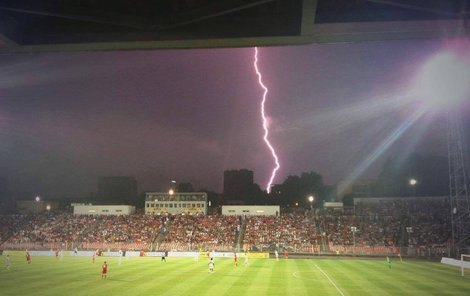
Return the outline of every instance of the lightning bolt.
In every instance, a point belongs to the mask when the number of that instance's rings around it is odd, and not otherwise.
[[[254,49],[254,66],[256,73],[258,77],[258,82],[261,87],[264,91],[262,98],[261,104],[261,108],[260,113],[261,111],[262,124],[264,131],[263,139],[265,143],[269,149],[273,158],[275,165],[272,171],[271,176],[268,182],[266,187],[267,193],[270,193],[272,184],[278,170],[279,170],[280,166],[279,160],[275,150],[269,140],[268,135],[269,137],[268,121],[265,112],[265,105],[267,97],[268,92],[268,88],[264,84],[262,80],[262,75],[258,67],[258,49],[256,46]]]

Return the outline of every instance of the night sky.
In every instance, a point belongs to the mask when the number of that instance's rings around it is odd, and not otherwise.
[[[196,189],[204,188],[222,192],[223,170],[247,168],[254,171],[255,181],[264,189],[274,163],[263,141],[259,106],[262,93],[253,68],[253,48],[235,49],[207,49],[0,55],[0,176],[7,179],[9,191],[17,198],[28,198],[38,194],[44,197],[79,196],[96,191],[98,176],[135,176],[138,181],[139,191],[166,190],[172,179],[182,182],[191,182]],[[327,185],[352,177],[375,177],[387,156],[413,153],[446,155],[445,117],[436,115],[421,117],[381,154],[380,146],[418,107],[406,95],[419,67],[442,47],[442,41],[428,41],[405,41],[261,48],[259,65],[269,90],[266,112],[270,115],[271,140],[279,155],[282,166],[274,183],[281,183],[286,176],[312,170],[322,174]],[[374,152],[380,152],[370,165],[358,170]]]

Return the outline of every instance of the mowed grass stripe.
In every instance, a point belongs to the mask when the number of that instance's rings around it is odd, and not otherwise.
[[[292,286],[293,273],[294,271],[290,266],[293,262],[292,260],[284,259],[283,259],[279,262],[281,262],[281,268],[282,266],[281,272],[283,275],[283,279],[280,281],[282,282],[284,286],[285,294],[283,295],[289,295],[291,292],[293,287]],[[296,294],[292,292],[292,295],[296,295]]]
[[[246,266],[242,264],[233,268],[238,272],[234,274],[238,278],[234,281],[233,281],[227,291],[224,295],[266,295],[269,288],[270,280],[270,276],[273,269],[270,260],[262,259],[256,259],[251,264]]]
[[[305,266],[306,262],[301,260],[292,260],[293,264],[293,273],[289,276],[291,277],[293,282],[298,288],[303,290],[306,295],[309,290],[311,282],[309,284],[307,278],[295,277],[294,274],[298,274],[307,268],[306,264]]]
[[[385,260],[346,260],[336,259],[312,260],[282,259],[278,262],[272,259],[252,259],[248,267],[241,265],[234,268],[232,259],[216,259],[216,273],[208,274],[207,260],[202,258],[197,263],[191,258],[168,258],[168,262],[162,264],[159,258],[132,258],[118,266],[116,258],[98,258],[94,265],[89,257],[66,257],[62,260],[57,260],[53,257],[34,257],[31,265],[27,264],[23,255],[12,257],[12,270],[0,269],[0,295],[60,295],[72,296],[91,295],[176,295],[232,295],[236,296],[253,295],[257,296],[268,295],[320,295],[341,296],[321,272],[315,269],[314,263],[323,269],[347,296],[364,295],[411,295],[415,296],[440,295],[459,296],[470,295],[470,281],[466,278],[462,278],[458,269],[435,263],[415,261],[401,263],[397,261],[393,262],[392,269],[388,270]],[[109,261],[109,280],[100,279],[101,265],[104,260]]]
[[[408,286],[408,295],[458,295],[454,285],[450,284],[449,281],[445,280],[445,277],[439,277],[441,281],[437,281],[430,276],[428,272],[424,273],[420,270],[411,267],[406,265],[400,264],[396,269],[397,273],[396,274],[397,283]]]
[[[395,263],[392,268],[388,270],[388,266],[385,260],[370,261],[366,262],[362,261],[347,260],[343,261],[344,265],[361,265],[366,266],[360,270],[360,274],[364,275],[366,279],[362,281],[364,286],[371,292],[370,286],[374,280],[377,286],[381,287],[379,294],[386,293],[390,295],[417,295],[423,291],[423,287],[417,287],[416,285],[407,287],[404,283],[399,281],[397,277],[400,273],[399,269]],[[361,283],[361,279],[356,278],[357,283]]]
[[[466,279],[461,277],[459,271],[452,272],[452,270],[448,270],[447,266],[442,265],[442,266],[435,263],[424,262],[420,262],[420,264],[415,264],[403,263],[403,269],[405,269],[405,273],[409,273],[413,285],[420,287],[424,285],[430,288],[426,288],[426,291],[435,293],[437,291],[441,293],[447,293],[452,292],[452,295],[470,295],[470,282]],[[415,282],[420,279],[419,284]]]
[[[198,293],[203,290],[211,275],[208,271],[208,260],[205,258],[197,262],[193,260],[188,258],[189,259],[181,259],[183,263],[180,270],[180,274],[176,273],[168,282],[173,284],[170,285],[163,291],[158,295],[193,295]],[[220,262],[216,259],[216,270],[219,268]],[[166,274],[162,276],[166,277]]]
[[[151,267],[146,269],[153,269],[148,275],[145,283],[151,286],[142,289],[141,293],[146,293],[146,291],[151,291],[150,295],[159,294],[157,295],[162,295],[173,288],[185,283],[186,283],[187,279],[201,271],[202,266],[189,258],[172,258],[167,262],[163,262],[156,264],[155,268]],[[132,289],[130,292],[133,293]]]
[[[385,257],[381,259],[371,260],[365,260],[361,261],[367,271],[368,269],[368,277],[380,287],[385,291],[391,295],[413,295],[419,291],[415,285],[409,285],[405,282],[398,282],[397,278],[401,273],[400,269],[396,262],[392,262],[390,269]]]
[[[315,262],[314,261],[313,266],[319,273],[320,273],[323,278],[329,285],[331,291],[334,291],[335,295],[345,296],[348,295],[337,281],[335,278],[337,276],[335,273],[334,277],[330,276],[329,272],[326,271]],[[332,293],[334,292],[329,292]]]
[[[361,271],[358,267],[358,273],[367,274],[370,279],[370,283],[364,282],[365,285],[369,286],[368,290],[371,292],[370,285],[373,282],[380,282],[382,286],[386,287],[392,295],[469,295],[469,283],[459,282],[467,286],[462,289],[456,289],[455,285],[444,276],[437,276],[439,280],[435,281],[436,274],[431,274],[429,269],[417,270],[410,266],[397,262],[394,263],[389,271],[385,262],[368,260],[355,261],[351,260],[341,263],[345,265],[349,264],[352,265],[359,264],[367,266],[369,272]],[[431,264],[426,262],[417,265],[422,269],[422,264]],[[354,279],[359,282],[361,279]]]
[[[153,257],[151,258],[137,258],[130,264],[131,268],[123,268],[123,265],[119,266],[117,265],[111,269],[107,280],[99,280],[97,283],[99,290],[93,291],[93,294],[84,294],[87,295],[153,295],[156,293],[165,289],[165,284],[157,285],[157,283],[165,281],[161,280],[167,277],[171,279],[173,274],[177,274],[180,269],[184,266],[184,261],[181,259],[175,259],[171,261],[171,265],[169,262],[161,262],[159,258]],[[136,278],[135,274],[137,273],[141,274]]]
[[[371,283],[375,283],[378,287],[379,286],[390,295],[396,295],[396,293],[402,293],[402,295],[414,295],[421,291],[414,285],[408,284],[408,278],[403,278],[403,273],[400,269],[399,263],[392,263],[392,267],[393,268],[389,269],[386,260],[364,260],[360,263],[365,266],[363,267],[369,270],[369,278]],[[396,286],[403,287],[401,292],[391,293],[396,289],[390,289],[391,286]]]
[[[375,295],[376,292],[369,293],[369,289],[364,289],[364,285],[360,284],[361,279],[366,271],[361,270],[360,266],[353,266],[346,264],[349,260],[337,260],[325,259],[323,260],[318,260],[317,265],[322,268],[325,273],[327,273],[341,291],[346,295]],[[341,295],[338,291],[336,295]]]
[[[109,257],[98,257],[95,264],[91,262],[86,261],[88,269],[85,275],[84,273],[83,277],[82,283],[86,284],[77,290],[67,291],[67,293],[61,295],[93,295],[97,294],[102,295],[113,295],[126,294],[122,292],[130,289],[129,288],[133,288],[132,284],[143,283],[137,280],[139,278],[144,277],[148,274],[148,270],[143,266],[153,266],[155,261],[154,260],[146,261],[138,260],[142,263],[144,262],[147,264],[139,264],[136,262],[123,261],[121,265],[118,265],[117,258]],[[101,279],[101,265],[104,261],[108,261],[108,279]],[[140,275],[136,277],[135,273],[139,273]]]
[[[309,291],[314,291],[322,295],[338,295],[336,290],[327,279],[319,270],[315,265],[316,260],[308,259],[310,260],[298,260],[303,263],[303,268],[299,268],[299,270],[293,274],[293,276],[302,279],[307,286]]]
[[[364,260],[343,260],[341,263],[341,267],[345,270],[344,274],[348,277],[348,280],[353,282],[361,288],[358,291],[354,290],[350,291],[353,295],[360,293],[367,295],[396,295],[393,284],[390,280],[390,278],[388,266],[385,261],[370,261],[368,265]],[[378,267],[375,270],[370,267]],[[399,289],[398,294],[402,291]]]
[[[402,263],[405,265],[409,265],[419,269],[425,270],[433,269],[434,273],[439,273],[443,275],[444,276],[451,276],[449,277],[461,276],[460,269],[460,268],[447,265],[441,263],[437,263],[424,261],[406,261]]]
[[[59,261],[53,257],[36,257],[31,265],[24,262],[18,267],[22,268],[21,276],[14,280],[18,280],[21,282],[14,282],[15,286],[15,292],[19,294],[27,293],[33,291],[34,291],[35,295],[51,295],[49,290],[55,287],[63,284],[63,277],[70,274],[71,272],[70,266],[61,260]],[[74,269],[80,272],[82,268]]]
[[[240,294],[240,290],[246,289],[246,287],[236,285],[237,281],[242,277],[246,276],[244,284],[248,286],[252,283],[253,270],[246,275],[247,270],[242,266],[235,267],[231,258],[227,258],[225,259],[220,259],[216,261],[216,272],[210,275],[205,282],[206,286],[203,291],[199,295],[244,295]],[[219,262],[219,267],[217,267],[217,262]]]
[[[304,295],[308,294],[303,283],[303,280],[299,278],[294,276],[294,274],[299,272],[299,268],[296,260],[292,259],[283,259],[284,267],[284,271],[283,273],[285,278],[284,281],[286,284],[286,295]]]
[[[281,271],[282,270],[281,266],[283,266],[281,262],[282,261],[277,261],[274,259],[259,259],[262,260],[268,260],[269,264],[271,268],[270,273],[269,283],[269,287],[266,295],[287,295],[285,285],[283,285],[284,275]]]
[[[281,291],[279,287],[279,282],[280,278],[275,268],[278,262],[275,261],[275,259],[268,259],[268,261],[271,267],[270,269],[269,276],[267,272],[266,275],[268,279],[268,288],[266,292],[266,295],[276,295],[280,293]]]
[[[162,277],[166,270],[173,269],[169,267],[166,267],[166,263],[160,262],[160,258],[135,258],[135,260],[130,260],[113,269],[109,279],[112,283],[112,288],[106,290],[107,293],[111,293],[117,295],[151,295],[155,287],[155,283]],[[105,280],[105,284],[107,284],[108,280]],[[113,282],[117,280],[117,284]],[[104,283],[97,283],[102,285]],[[176,265],[179,263],[173,263]]]
[[[296,268],[292,275],[296,279],[300,282],[299,287],[302,287],[305,295],[309,295],[313,293],[318,293],[322,295],[326,295],[331,292],[331,287],[323,281],[322,276],[317,270],[312,269],[311,260],[293,260]]]
[[[122,264],[118,269],[116,274],[113,274],[112,279],[117,279],[125,282],[120,285],[118,284],[114,284],[112,289],[113,295],[151,295],[165,288],[164,279],[167,277],[172,279],[172,273],[177,274],[177,271],[182,269],[186,266],[183,260],[179,259],[173,258],[167,262],[161,262],[161,258],[156,257],[150,258],[135,258],[132,269],[124,269],[126,273],[124,274],[120,274]],[[160,281],[163,285],[157,285]],[[135,275],[139,273],[139,277]]]

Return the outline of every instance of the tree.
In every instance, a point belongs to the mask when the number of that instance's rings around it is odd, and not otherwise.
[[[315,196],[315,203],[317,203],[324,199],[323,193],[324,189],[323,180],[321,175],[315,172],[311,171],[312,172],[305,172],[298,176],[293,175],[289,175],[283,183],[273,188],[273,195],[279,198],[280,201],[283,205],[299,203],[299,205],[304,205],[308,207],[309,203],[306,198],[311,195]]]

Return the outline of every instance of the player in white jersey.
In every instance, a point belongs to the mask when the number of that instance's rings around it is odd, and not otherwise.
[[[118,265],[121,265],[122,261],[123,252],[124,251],[120,250],[118,252]]]
[[[276,262],[277,261],[279,261],[279,254],[276,248],[275,253]]]
[[[5,265],[7,270],[10,270],[11,266],[11,259],[9,255],[6,255],[5,260]]]
[[[209,273],[215,272],[214,271],[215,264],[213,258],[211,258],[208,264],[209,268]]]

